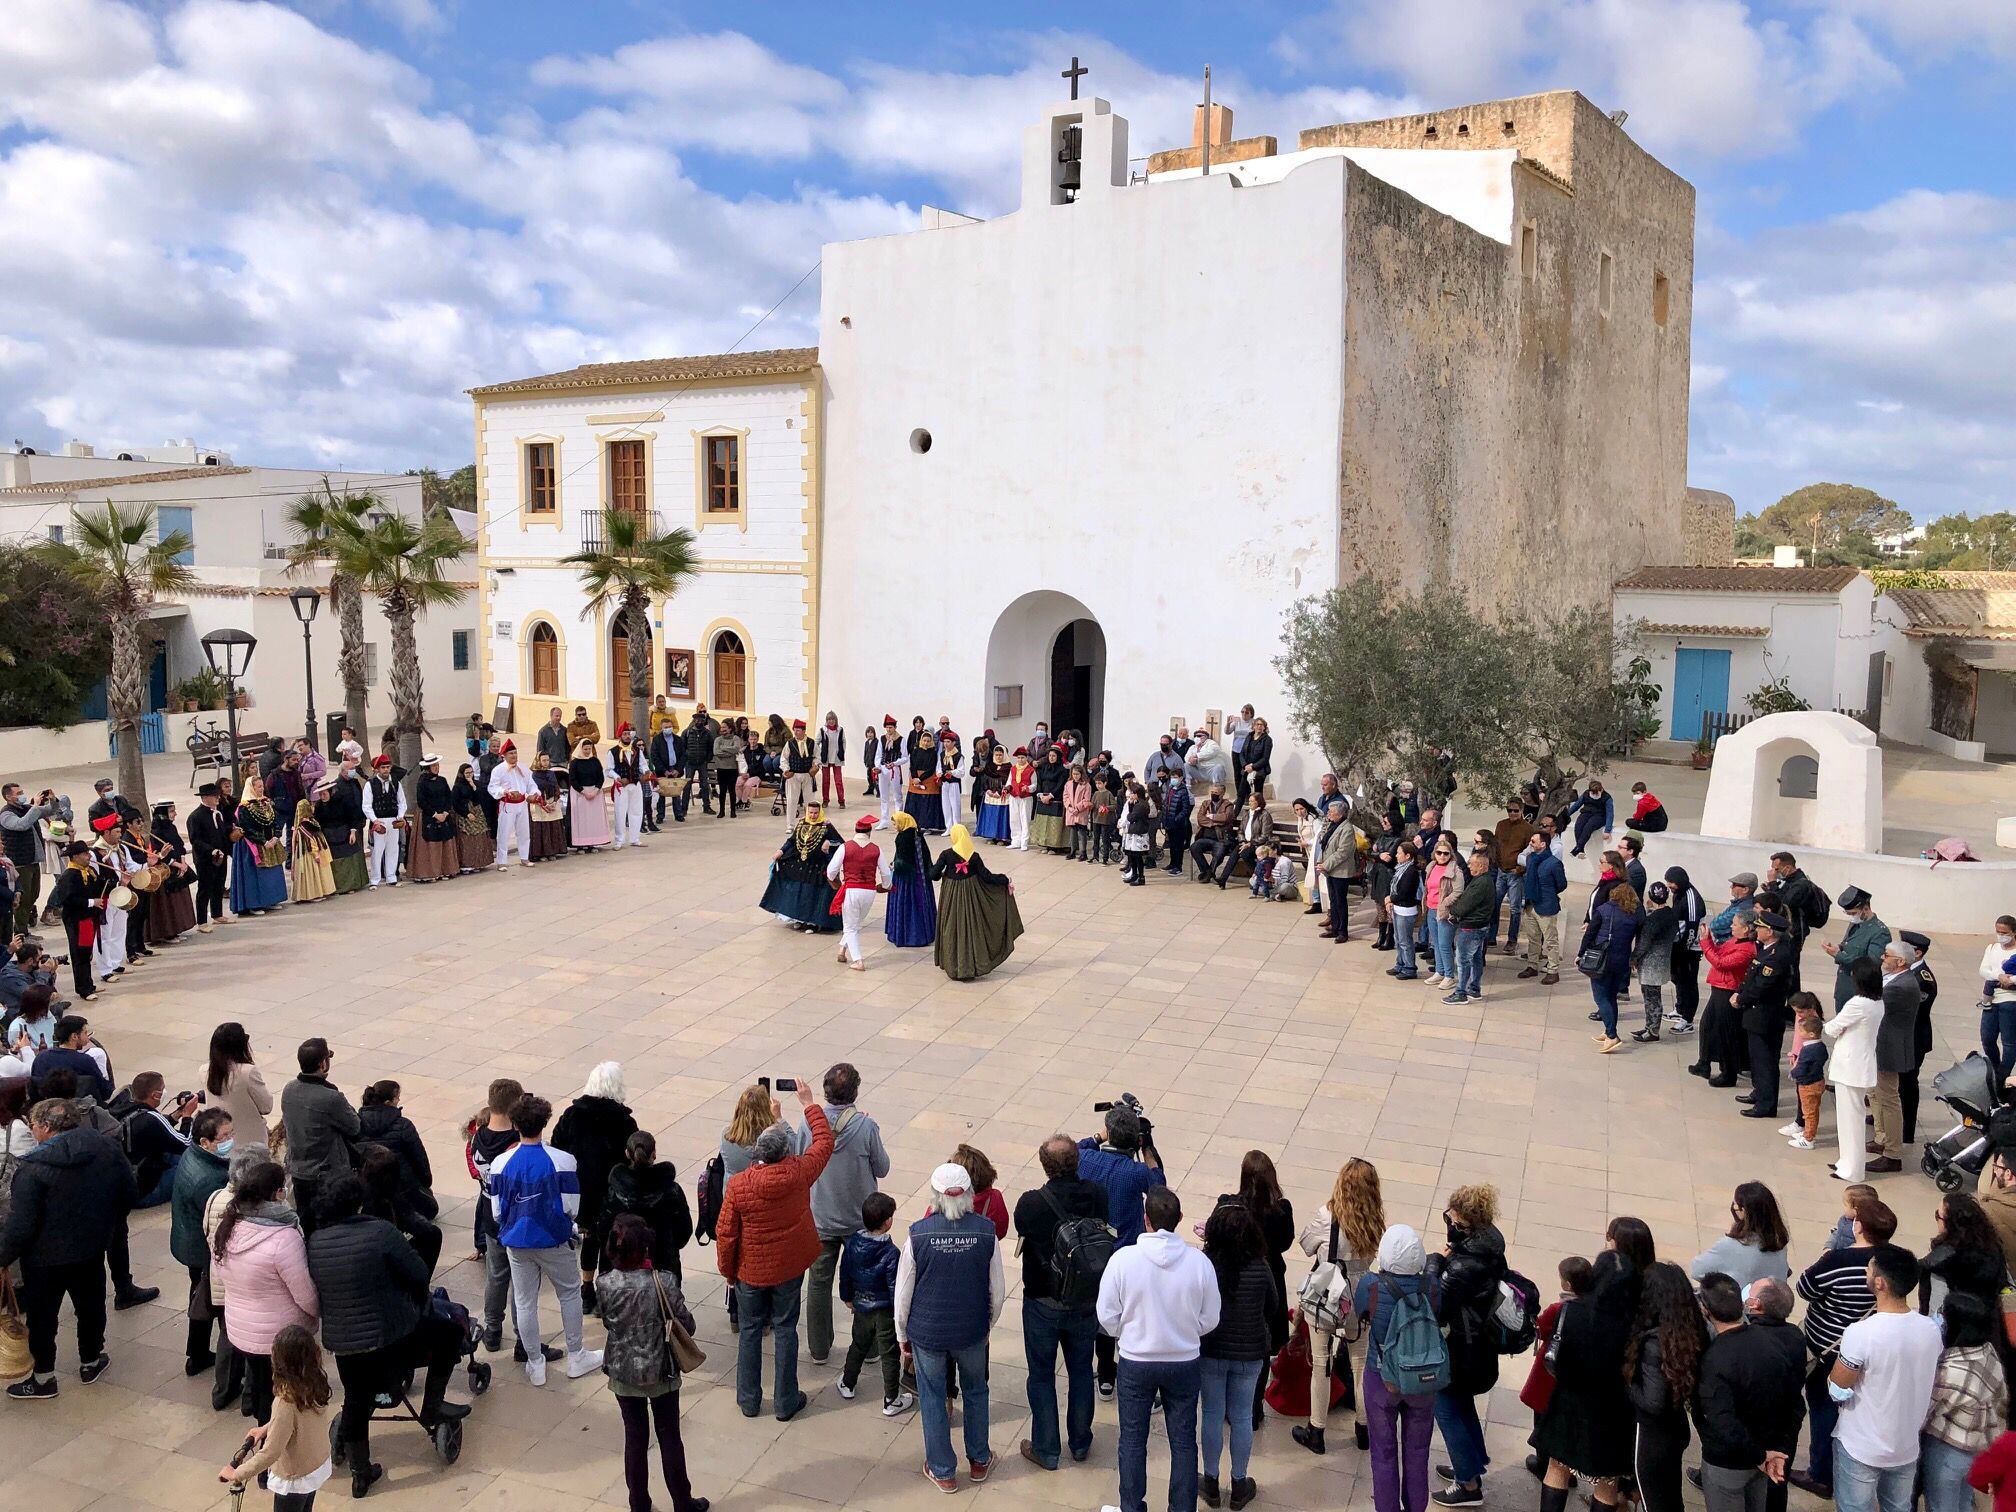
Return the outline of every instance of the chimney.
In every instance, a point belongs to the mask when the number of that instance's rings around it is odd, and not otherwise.
[[[93,446],[80,440],[73,439],[66,443],[63,449],[63,456],[75,458],[89,458],[94,456],[94,450]]]
[[[1233,112],[1231,107],[1214,102],[1209,108],[1210,143],[1214,149],[1225,146],[1232,141]],[[1193,127],[1192,148],[1201,150],[1206,139],[1205,107],[1200,105],[1193,108]]]
[[[1779,544],[1773,548],[1773,566],[1777,568],[1796,568],[1801,566],[1799,551],[1795,545]]]

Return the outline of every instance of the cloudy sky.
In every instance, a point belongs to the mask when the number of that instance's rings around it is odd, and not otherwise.
[[[2005,144],[2016,88],[2016,4],[2008,0],[1491,0],[1335,0],[991,7],[772,2],[717,7],[613,0],[304,0],[292,7],[227,0],[7,0],[0,36],[0,442],[146,444],[184,435],[262,462],[398,468],[469,460],[468,386],[587,361],[807,342],[815,335],[820,244],[909,227],[926,202],[988,215],[1012,208],[1018,132],[1075,51],[1093,68],[1088,84],[1130,119],[1137,153],[1184,141],[1205,62],[1245,135],[1556,87],[1580,87],[1699,188],[1692,480],[1731,491],[1747,511],[1813,479],[1861,482],[1893,495],[1919,516],[2016,505],[2016,174]]]

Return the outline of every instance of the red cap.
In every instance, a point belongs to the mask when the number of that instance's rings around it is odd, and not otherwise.
[[[622,739],[632,732],[634,727],[630,722],[625,721],[618,726],[616,732],[617,739]]]
[[[792,720],[792,728],[801,730],[806,728],[806,721],[801,718]]]
[[[1027,747],[1019,746],[1014,750],[1013,755],[1017,757],[1028,757]]]
[[[373,758],[372,762],[373,768],[384,767],[388,767],[392,764],[389,756],[381,754]]]
[[[893,715],[885,715],[884,719],[882,723],[887,726],[895,726],[898,722]]]
[[[91,821],[91,828],[98,833],[107,833],[119,826],[120,821],[116,814],[108,814],[98,819]]]
[[[873,817],[864,814],[856,821],[855,828],[857,832],[866,832],[871,831],[875,828],[878,821]]]
[[[500,754],[515,753],[517,749],[514,742],[507,739],[500,748]]]

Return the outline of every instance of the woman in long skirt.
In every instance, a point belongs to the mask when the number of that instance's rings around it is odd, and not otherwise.
[[[1023,928],[1009,878],[991,871],[976,852],[965,826],[957,826],[948,834],[948,847],[928,869],[932,881],[943,881],[938,902],[938,926],[934,961],[953,980],[966,981],[984,977],[1008,959]]]
[[[288,899],[286,843],[279,838],[277,817],[258,776],[246,777],[243,796],[235,809],[235,826],[241,835],[233,844],[230,883],[231,912],[235,915],[260,914],[283,905]]]
[[[833,853],[843,844],[841,835],[825,820],[823,806],[815,801],[807,805],[803,819],[793,827],[774,860],[760,906],[800,932],[829,933],[841,930],[841,918],[832,912],[833,888],[825,876]]]
[[[293,900],[297,903],[307,903],[334,895],[335,886],[328,843],[316,815],[315,805],[304,798],[297,804],[290,839],[290,865]]]
[[[931,856],[919,822],[906,812],[894,817],[896,831],[891,890],[885,911],[885,934],[895,946],[919,948],[934,944],[937,937],[937,909],[930,878]]]
[[[1062,795],[1067,776],[1062,752],[1054,746],[1047,751],[1035,775],[1029,838],[1029,846],[1060,853],[1070,850],[1069,837],[1064,819]]]
[[[155,843],[155,865],[166,868],[166,877],[152,895],[148,929],[150,945],[170,943],[196,926],[192,883],[195,875],[188,859],[186,844],[176,824],[177,809],[173,802],[154,805],[151,834]]]
[[[1005,844],[1011,839],[1010,800],[1006,785],[1008,766],[1005,754],[997,747],[991,747],[994,761],[982,772],[976,771],[974,785],[978,837],[992,842]]]
[[[903,810],[922,829],[929,832],[942,832],[944,828],[941,795],[940,766],[935,742],[928,732],[920,732],[914,736],[908,757],[909,771]]]
[[[569,842],[573,849],[584,851],[608,845],[613,839],[606,797],[607,774],[592,742],[582,741],[577,746],[568,770],[569,801],[568,806]]]
[[[440,757],[431,755],[424,758],[416,787],[414,813],[410,816],[412,843],[408,861],[408,879],[423,883],[455,876],[462,870],[453,792],[447,780],[440,773]]]
[[[530,846],[529,859],[535,862],[568,855],[568,829],[561,776],[553,770],[550,758],[542,753],[535,756],[532,767],[533,779],[539,794],[530,806]]]
[[[462,763],[451,790],[455,809],[458,850],[458,872],[468,873],[487,869],[493,863],[494,843],[481,800],[482,796],[474,781],[472,764]]]
[[[365,890],[369,883],[369,868],[364,852],[364,817],[361,788],[358,783],[326,776],[315,788],[315,816],[328,847],[331,873],[335,892],[339,895]]]

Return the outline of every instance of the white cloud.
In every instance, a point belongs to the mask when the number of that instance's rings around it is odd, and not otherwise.
[[[1334,0],[1320,18],[1292,35],[1283,52],[1315,70],[1338,65],[1379,70],[1436,102],[1454,103],[1563,87],[1580,88],[1607,109],[1627,109],[1632,132],[1656,152],[1742,158],[1787,148],[1807,120],[1853,91],[1886,89],[1900,78],[1894,65],[1871,43],[1849,6],[1770,19],[1736,0],[1453,0],[1437,6],[1395,6],[1380,0]]]
[[[1696,364],[1732,375],[1694,394],[1694,480],[1727,489],[1751,509],[1815,478],[1849,478],[1895,497],[1922,520],[1953,509],[2007,506],[2009,477],[2016,473],[2016,373],[2006,356],[2016,345],[2016,276],[2007,253],[2016,240],[2016,200],[1914,189],[1870,208],[1736,242],[1719,237],[1705,253],[1694,305]]]

